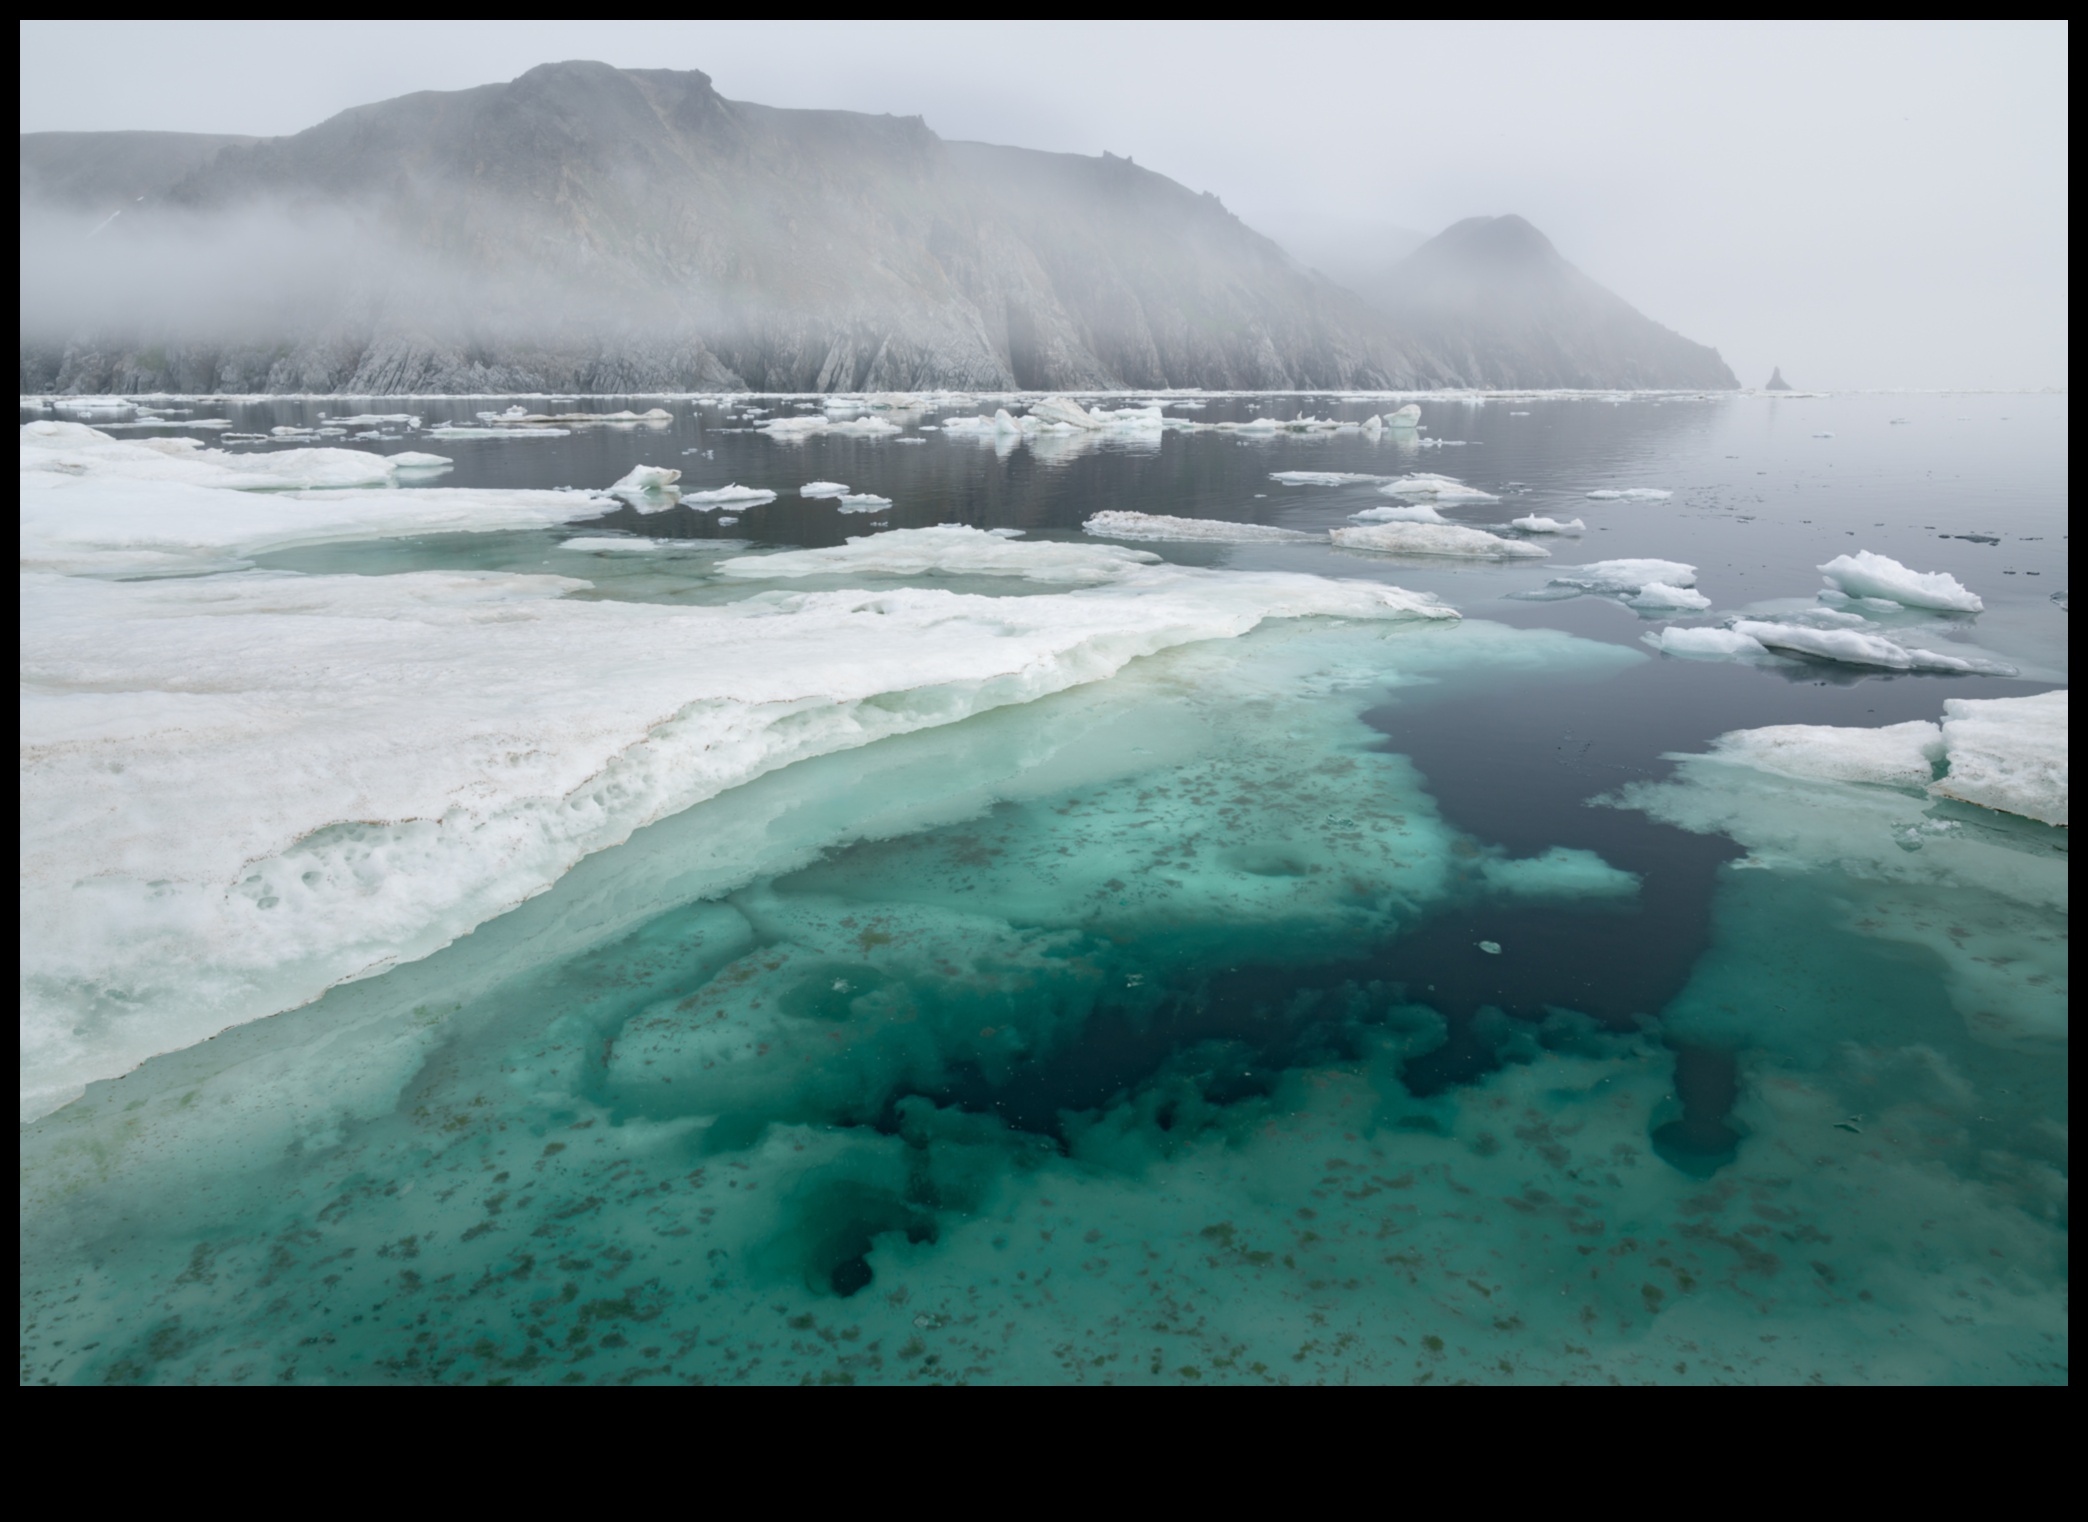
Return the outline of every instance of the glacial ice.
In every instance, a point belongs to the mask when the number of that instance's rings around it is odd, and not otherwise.
[[[1641,635],[1644,642],[1668,654],[1689,657],[1726,659],[1769,655],[1767,648],[1750,636],[1722,627],[1669,627]]]
[[[1083,532],[1103,537],[1134,540],[1239,543],[1325,541],[1322,535],[1277,527],[1109,509],[1091,516],[1083,525]]]
[[[1447,522],[1433,503],[1413,502],[1367,508],[1351,514],[1350,520],[1361,523],[1398,522],[1441,523]]]
[[[426,452],[402,451],[385,457],[397,472],[414,473],[435,473],[452,468],[455,462],[449,457]]]
[[[557,427],[477,426],[458,424],[440,424],[427,429],[427,437],[445,439],[538,438],[565,437],[570,435],[571,429]]]
[[[616,495],[655,495],[669,492],[681,478],[681,472],[677,469],[640,465],[631,469],[607,490]]]
[[[1350,472],[1291,470],[1270,473],[1270,479],[1286,485],[1322,485],[1335,486],[1359,483],[1383,482],[1390,478],[1380,475]]]
[[[1673,589],[1695,587],[1697,569],[1690,564],[1650,558],[1622,558],[1560,568],[1551,579],[1553,585],[1578,588],[1599,593],[1634,594],[1654,584]]]
[[[838,499],[838,511],[847,514],[865,514],[881,512],[894,506],[892,499],[868,493],[845,495]]]
[[[805,483],[799,490],[799,496],[807,498],[838,498],[846,496],[850,488],[842,483],[821,480]]]
[[[1511,520],[1511,526],[1526,533],[1545,534],[1569,534],[1586,532],[1586,525],[1583,519],[1560,520],[1534,514]]]
[[[1522,540],[1510,540],[1475,528],[1436,523],[1383,523],[1333,529],[1329,539],[1338,547],[1410,555],[1500,559],[1548,557],[1548,550]]]
[[[1382,415],[1383,422],[1387,427],[1410,428],[1418,426],[1421,414],[1419,404],[1409,403],[1393,411],[1389,411]]]
[[[1916,573],[1894,559],[1866,550],[1853,555],[1843,554],[1818,567],[1831,585],[1850,597],[1880,599],[1905,606],[1945,611],[1980,612],[1984,605],[1981,599],[1963,586],[1955,577],[1945,572]]]
[[[664,539],[627,535],[572,536],[559,542],[559,549],[585,553],[634,553],[645,554],[668,553],[701,554],[729,553],[745,547],[745,541],[725,541],[713,539]]]
[[[82,424],[42,420],[21,426],[21,466],[25,490],[48,485],[52,477],[180,483],[254,491],[271,491],[373,485],[392,481],[398,469],[394,458],[363,451],[323,448],[244,454],[206,448],[194,439],[119,440]]]
[[[2068,825],[2068,772],[2067,691],[2060,690],[2029,697],[1986,700],[1950,699],[1945,701],[1941,740],[1949,765],[1948,773],[1928,787],[1932,794],[2018,815],[2060,828]]]
[[[1672,490],[1647,488],[1591,490],[1585,494],[1587,498],[1597,500],[1664,500],[1672,497]]]
[[[824,576],[940,576],[963,575],[1010,576],[1046,584],[1091,585],[1117,580],[1142,566],[1158,563],[1160,556],[1119,546],[1020,540],[966,526],[946,525],[902,530],[851,539],[842,547],[778,552],[725,561],[716,568],[721,575],[752,580]]]
[[[1555,847],[1540,855],[1514,859],[1497,857],[1486,860],[1480,872],[1489,889],[1512,898],[1556,898],[1580,900],[1627,897],[1637,893],[1641,883],[1638,875],[1613,867],[1595,852],[1577,848]]]
[[[1378,488],[1383,494],[1398,496],[1429,496],[1445,501],[1452,500],[1494,502],[1499,500],[1498,496],[1467,485],[1447,476],[1425,473],[1413,473],[1393,480]]]

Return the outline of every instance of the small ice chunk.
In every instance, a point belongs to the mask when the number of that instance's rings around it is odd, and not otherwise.
[[[1348,484],[1386,481],[1386,476],[1350,472],[1293,470],[1270,473],[1270,479],[1286,485],[1320,485],[1335,486]]]
[[[1465,500],[1491,502],[1500,500],[1496,495],[1467,485],[1453,478],[1431,473],[1414,473],[1391,480],[1378,488],[1383,494],[1395,496],[1428,496],[1443,500]]]
[[[1726,628],[1712,627],[1670,627],[1642,635],[1643,641],[1666,654],[1697,658],[1729,658],[1749,656],[1766,656],[1769,652],[1758,640]]]
[[[845,495],[838,499],[838,510],[844,513],[868,513],[879,512],[894,506],[892,499],[867,493]]]
[[[1735,731],[1721,735],[1713,742],[1711,756],[1784,776],[1828,781],[1870,783],[1920,788],[1929,785],[1935,762],[1943,757],[1942,733],[1934,722],[1920,720],[1875,728],[1807,725],[1782,725]]]
[[[759,505],[775,500],[777,495],[773,490],[746,487],[735,483],[718,489],[684,494],[680,499],[683,505],[705,510],[724,505]]]
[[[740,544],[713,540],[663,539],[634,536],[578,536],[562,540],[558,548],[570,551],[589,553],[649,553],[683,551],[716,551],[738,549]]]
[[[1401,554],[1469,558],[1545,558],[1550,552],[1526,541],[1506,539],[1482,530],[1447,524],[1413,523],[1385,523],[1335,529],[1329,537],[1337,547]]]
[[[1574,534],[1586,532],[1586,525],[1582,519],[1560,520],[1534,514],[1512,520],[1511,526],[1526,533],[1541,534]]]
[[[800,487],[800,496],[807,498],[838,498],[847,496],[850,488],[842,483],[827,481],[813,481]]]
[[[1672,496],[1672,490],[1647,488],[1591,490],[1585,494],[1587,498],[1597,500],[1665,500]]]
[[[1865,550],[1853,555],[1841,555],[1818,567],[1830,584],[1851,597],[1882,600],[1909,607],[1947,611],[1982,612],[1983,601],[1946,572],[1921,573],[1913,571],[1892,558]]]
[[[1552,578],[1553,585],[1578,587],[1589,591],[1630,594],[1654,584],[1672,588],[1689,588],[1696,584],[1696,568],[1688,564],[1657,559],[1614,559],[1561,568]]]
[[[1487,955],[1499,955],[1503,952],[1500,943],[1490,940],[1482,940],[1476,943],[1477,948]]]
[[[1811,628],[1792,624],[1739,620],[1732,627],[1768,648],[1856,665],[1895,670],[1954,672],[2015,676],[2016,668],[1989,659],[1905,647],[1881,635],[1862,633],[1853,630]]]
[[[1628,605],[1645,610],[1678,610],[1701,611],[1711,607],[1711,600],[1696,590],[1674,586],[1655,581],[1648,583],[1623,599]]]
[[[1482,865],[1481,874],[1489,889],[1509,896],[1532,898],[1626,897],[1636,893],[1641,885],[1639,875],[1613,867],[1596,853],[1585,849],[1558,847],[1530,858],[1489,860]]]
[[[745,579],[787,579],[822,575],[915,577],[945,575],[1010,576],[1047,584],[1090,585],[1122,579],[1135,569],[1159,562],[1159,555],[1112,545],[1020,540],[962,525],[942,525],[851,538],[841,547],[782,552],[727,560],[716,567],[722,575]]]
[[[680,480],[681,472],[677,469],[639,465],[634,467],[608,489],[612,494],[643,493],[660,493],[672,487]]]
[[[1194,541],[1236,543],[1273,542],[1307,542],[1324,540],[1321,535],[1277,527],[1115,510],[1095,514],[1083,524],[1083,532],[1100,537],[1152,541]]]
[[[1446,521],[1433,504],[1421,502],[1375,507],[1359,511],[1350,515],[1352,521],[1365,523],[1392,522],[1442,523]]]
[[[433,472],[451,468],[454,462],[451,458],[431,453],[410,451],[390,455],[386,457],[395,469],[404,472]]]
[[[1382,419],[1384,426],[1398,428],[1412,428],[1418,426],[1421,416],[1419,405],[1410,403],[1394,411],[1383,414]]]
[[[2067,690],[2027,697],[1984,700],[1952,699],[1945,702],[1941,730],[1949,773],[1929,786],[1931,794],[2020,815],[2057,827],[2068,826],[2068,781]]]

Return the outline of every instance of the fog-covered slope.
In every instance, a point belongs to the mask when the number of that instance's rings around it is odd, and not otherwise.
[[[1333,386],[1437,383],[1444,370],[1353,296],[1304,270],[1216,203],[1129,163],[942,142],[918,119],[770,108],[722,99],[703,74],[567,63],[541,67],[508,84],[409,96],[351,110],[290,138],[223,143],[193,165],[169,156],[164,196],[102,235],[95,261],[129,257],[149,270],[168,246],[235,286],[152,311],[97,295],[135,282],[111,278],[43,298],[39,279],[62,285],[75,260],[25,261],[23,383],[25,389],[586,390],[726,386],[819,390],[937,386]],[[24,138],[24,161],[52,153],[39,139]],[[222,234],[224,259],[193,257]],[[92,159],[91,143],[74,136],[71,160]],[[108,134],[109,155],[139,155]]]
[[[1559,387],[1734,388],[1739,383],[1715,350],[1687,339],[1645,316],[1569,263],[1542,232],[1518,215],[1463,219],[1375,276],[1351,274],[1359,292],[1436,355],[1448,371],[1451,383],[1483,387]]]

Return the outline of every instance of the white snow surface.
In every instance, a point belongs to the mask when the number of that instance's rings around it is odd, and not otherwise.
[[[2068,783],[2067,690],[2027,697],[1984,700],[1952,699],[1945,701],[1942,736],[1949,767],[1947,775],[1929,786],[1930,793],[2064,827],[2068,825]]]
[[[385,456],[396,471],[413,473],[445,470],[451,468],[455,462],[449,457],[426,452],[404,451]]]
[[[842,513],[864,514],[880,512],[893,506],[893,499],[867,493],[845,495],[838,499],[837,508]]]
[[[1710,756],[1788,777],[1925,788],[1933,775],[1933,764],[1944,756],[1944,743],[1937,723],[1919,720],[1876,728],[1804,725],[1771,726],[1725,733],[1713,741]]]
[[[1544,558],[1550,554],[1543,547],[1520,540],[1512,540],[1477,529],[1440,523],[1383,523],[1337,528],[1328,536],[1335,545],[1345,548],[1413,555],[1470,558]]]
[[[1586,532],[1586,525],[1583,519],[1559,520],[1535,514],[1511,520],[1511,526],[1526,533],[1541,534],[1577,534]]]
[[[847,496],[850,487],[842,483],[821,480],[805,483],[799,490],[800,497],[808,498],[837,498]]]
[[[1644,642],[1668,654],[1699,658],[1728,658],[1769,655],[1767,648],[1751,637],[1723,627],[1669,627],[1642,635]]]
[[[1020,540],[959,524],[907,529],[849,539],[845,546],[748,556],[722,562],[716,569],[725,576],[758,580],[833,575],[899,576],[954,575],[1009,576],[1046,584],[1091,585],[1118,580],[1141,567],[1160,562],[1157,554],[1111,545]]]
[[[1151,541],[1190,541],[1236,543],[1325,541],[1323,535],[1270,526],[1113,510],[1095,514],[1084,523],[1083,532],[1101,537]]]
[[[1981,598],[1964,587],[1954,576],[1943,572],[1923,573],[1914,571],[1894,559],[1866,550],[1853,555],[1843,554],[1818,567],[1830,585],[1851,597],[1877,599],[1909,607],[1947,611],[1978,612],[1984,610]]]
[[[695,607],[574,599],[580,580],[489,572],[330,577],[247,571],[142,581],[105,580],[111,569],[210,569],[266,544],[558,522],[599,511],[583,494],[416,490],[268,497],[175,481],[47,471],[25,469],[24,559],[45,567],[70,559],[96,575],[22,575],[22,1108],[34,1117],[151,1056],[316,998],[330,986],[428,953],[547,886],[582,858],[653,820],[782,765],[1107,677],[1136,657],[1190,641],[1235,637],[1271,617],[1455,618],[1443,603],[1371,582],[1136,565],[1106,585],[1021,597],[979,597],[921,588],[816,593],[762,592],[733,605]],[[994,553],[1037,551],[1039,565],[1068,549],[986,535]]]
[[[182,483],[239,490],[284,490],[379,485],[393,481],[399,468],[394,458],[365,451],[326,448],[240,453],[206,448],[198,441],[184,438],[118,439],[80,423],[41,420],[21,425],[21,467],[25,491],[44,486],[51,477]]]
[[[1674,610],[1701,611],[1711,607],[1711,599],[1696,590],[1656,582],[1649,582],[1623,599],[1630,606],[1644,610]]]

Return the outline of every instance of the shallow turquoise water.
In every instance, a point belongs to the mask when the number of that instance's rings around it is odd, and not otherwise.
[[[1944,697],[2035,691],[2054,682],[1870,677],[1683,665],[1636,647],[1637,617],[1607,601],[1517,602],[1528,571],[1379,565],[1323,549],[1191,549],[1177,558],[1370,574],[1443,593],[1471,616],[1456,628],[1286,624],[1141,661],[1112,681],[786,769],[652,827],[437,955],[155,1062],[24,1131],[23,1378],[61,1382],[1308,1382],[2057,1382],[2065,1379],[2065,832],[1912,794],[1661,759],[1740,725],[1934,718]],[[2063,451],[2003,448],[1987,475],[1918,495],[1917,480],[1969,446],[1865,445],[1865,484],[1837,492],[1802,475],[1751,517],[1689,482],[1757,419],[1700,405],[1684,422],[1587,403],[1546,403],[1569,442],[1518,456],[1534,508],[1626,463],[1678,488],[1677,505],[1613,515],[1600,552],[1692,559],[1720,600],[1801,595],[1848,530],[1803,520],[1891,510],[1894,535],[1946,516],[2006,530],[2000,545],[1925,537],[1918,558],[1989,593],[1982,640],[2063,674]],[[955,499],[991,479],[991,510],[1049,531],[1066,504],[1303,521],[1363,504],[1326,490],[1279,510],[1265,471],[1298,466],[1223,440],[1171,441],[1157,453],[1044,464],[916,447],[903,464]],[[305,551],[297,569],[379,572],[437,563],[538,568],[552,535]],[[649,567],[600,575],[604,595],[725,596],[698,574]],[[1811,403],[1846,437],[1879,399]],[[1475,447],[1421,464],[1490,484]],[[1991,412],[2042,401],[1922,399]]]

